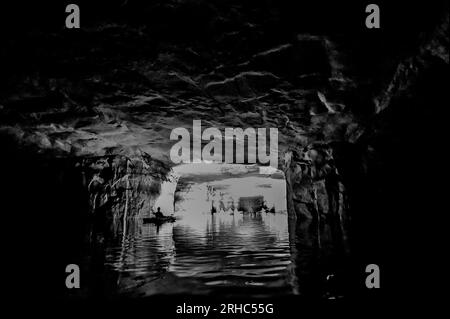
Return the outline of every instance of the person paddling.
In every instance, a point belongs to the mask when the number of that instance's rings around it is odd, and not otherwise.
[[[165,217],[162,212],[161,213],[160,207],[158,207],[156,212],[154,212],[155,217],[158,218],[163,218]]]

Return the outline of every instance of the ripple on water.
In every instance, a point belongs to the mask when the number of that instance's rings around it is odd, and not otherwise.
[[[186,283],[192,293],[202,290],[202,286],[208,286],[214,293],[266,295],[292,292],[288,282],[288,273],[287,268],[290,263],[290,255],[286,212],[273,215],[240,216],[217,216],[213,218],[209,215],[204,215],[200,223],[193,225],[188,218],[181,218],[172,224],[165,224],[158,227],[132,220],[128,226],[127,236],[107,243],[105,259],[110,270],[119,274],[118,290],[122,289],[120,278],[127,278],[126,284],[128,288],[134,284],[136,288],[153,280],[163,278],[163,274],[170,274],[181,279],[193,279]],[[176,292],[177,280],[167,284],[167,293]]]

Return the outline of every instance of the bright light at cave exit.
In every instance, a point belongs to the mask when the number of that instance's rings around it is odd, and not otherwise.
[[[270,208],[274,206],[277,212],[286,212],[286,187],[284,175],[281,171],[269,166],[246,165],[240,164],[193,163],[192,163],[190,164],[183,164],[173,168],[171,174],[169,181],[163,183],[161,187],[161,194],[154,206],[154,208],[160,207],[163,213],[179,215],[185,213],[209,213],[213,202],[210,194],[208,194],[208,187],[212,188],[216,190],[216,200],[220,196],[225,204],[233,202],[236,204],[240,197],[263,196],[267,206]],[[174,197],[178,181],[188,185],[186,189],[180,191],[180,197],[174,205]]]

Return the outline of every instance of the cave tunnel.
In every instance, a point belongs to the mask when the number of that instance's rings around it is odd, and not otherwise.
[[[116,248],[112,247],[117,253],[107,256],[106,264],[120,272],[119,290],[133,282],[140,287],[136,289],[146,294],[158,294],[158,282],[165,281],[165,293],[174,293],[185,290],[194,293],[212,292],[227,295],[256,295],[291,294],[295,291],[292,275],[292,261],[286,195],[286,183],[283,171],[266,166],[234,164],[192,163],[173,167],[167,180],[161,184],[161,193],[154,205],[155,210],[159,207],[164,214],[176,217],[176,222],[157,225],[143,223],[138,220],[129,221],[126,237]],[[146,284],[142,285],[144,275]],[[164,273],[164,279],[159,278]]]

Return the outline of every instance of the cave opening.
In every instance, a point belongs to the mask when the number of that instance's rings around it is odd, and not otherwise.
[[[228,295],[260,295],[293,294],[291,274],[292,267],[286,198],[286,180],[282,171],[266,166],[235,164],[191,163],[173,167],[168,179],[162,184],[160,196],[156,201],[154,207],[159,207],[164,214],[176,217],[176,222],[156,225],[151,223],[134,222],[128,229],[125,240],[117,254],[109,254],[107,263],[119,273],[120,278],[118,288],[120,292],[131,284],[138,293],[151,295],[160,293],[159,287],[164,287],[164,293],[177,293],[185,291],[196,294],[209,293]]]

